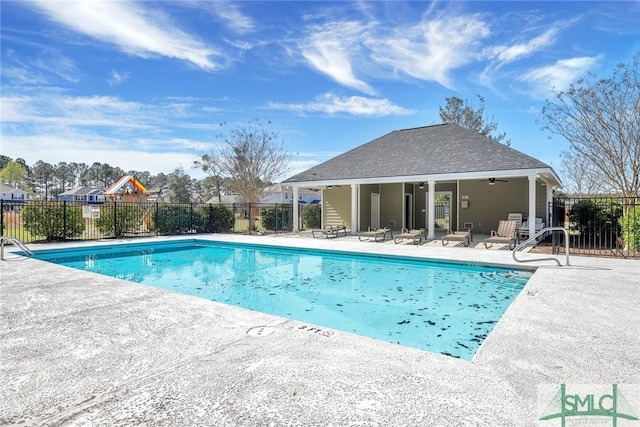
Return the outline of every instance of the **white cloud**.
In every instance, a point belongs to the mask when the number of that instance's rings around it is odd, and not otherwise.
[[[340,97],[330,93],[317,96],[314,101],[306,103],[291,104],[275,103],[269,103],[267,108],[291,111],[301,113],[315,113],[338,114],[344,113],[355,116],[370,116],[377,117],[395,115],[405,115],[414,113],[414,111],[399,106],[394,104],[387,99],[375,99],[357,96],[345,97]]]
[[[134,102],[125,102],[113,97],[106,96],[76,97],[62,96],[55,94],[40,93],[39,96],[33,96],[1,97],[0,102],[2,107],[4,123],[17,122],[27,122],[36,126],[48,124],[54,127],[71,126],[108,126],[118,128],[148,128],[154,117],[148,106]],[[161,107],[156,107],[159,112]],[[9,114],[5,115],[5,109]]]
[[[552,65],[536,68],[531,70],[523,75],[521,80],[531,85],[535,92],[535,96],[543,98],[548,96],[551,91],[558,91],[563,90],[583,76],[591,69],[598,64],[602,57],[599,56],[595,57],[579,57],[559,60]]]
[[[209,58],[220,54],[217,50],[205,45],[172,25],[166,17],[141,8],[139,3],[103,0],[58,2],[49,0],[39,0],[32,3],[45,13],[50,19],[73,30],[104,42],[114,44],[127,53],[144,58],[156,55],[169,57],[187,61],[204,70],[213,70],[219,66]]]
[[[365,42],[372,53],[372,57],[375,62],[392,68],[396,73],[400,72],[419,80],[434,81],[449,88],[453,85],[450,76],[451,71],[468,64],[478,58],[479,42],[490,34],[487,24],[480,19],[479,15],[463,15],[422,21],[419,25],[398,28],[389,36],[384,35],[372,37]]]
[[[301,45],[301,54],[313,68],[327,75],[342,85],[355,89],[368,94],[373,94],[374,90],[365,82],[355,76],[352,64],[359,48],[359,40],[365,28],[360,23],[343,21],[310,28],[312,33]]]
[[[51,52],[44,53],[41,56],[30,58],[26,60],[16,53],[11,51],[7,54],[7,58],[1,68],[2,76],[6,78],[7,82],[18,87],[23,86],[36,86],[50,84],[57,80],[65,82],[76,83],[79,81],[79,72],[75,62],[70,58]]]
[[[255,26],[252,19],[242,13],[238,6],[227,1],[208,1],[203,4],[212,6],[215,14],[225,22],[226,26],[239,33],[245,33],[253,31]]]
[[[492,53],[500,63],[509,63],[530,55],[554,43],[558,34],[558,28],[552,28],[540,35],[533,38],[527,42],[515,44],[510,46],[497,46],[490,49]]]
[[[127,170],[148,171],[153,174],[163,173],[167,174],[172,172],[177,166],[182,166],[188,174],[196,178],[196,170],[191,168],[193,161],[200,157],[194,152],[178,151],[174,140],[154,141],[150,149],[140,149],[149,145],[143,140],[124,141],[102,136],[76,133],[71,133],[52,135],[0,135],[3,142],[3,154],[12,158],[23,158],[29,166],[40,160],[53,164],[61,162],[73,162],[90,164],[97,161]],[[195,141],[191,144],[199,144]]]
[[[119,72],[115,70],[112,70],[109,79],[108,77],[108,82],[110,86],[116,86],[129,79],[130,75],[129,73],[125,73]]]

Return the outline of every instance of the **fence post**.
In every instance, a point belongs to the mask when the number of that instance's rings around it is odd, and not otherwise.
[[[62,233],[63,240],[66,240],[66,236],[67,216],[67,202],[65,199],[63,202],[63,231],[62,229],[63,235]]]
[[[118,233],[117,226],[117,204],[115,200],[113,202],[113,223],[114,237],[117,238],[118,236],[117,231]]]
[[[193,203],[190,203],[190,220],[189,231],[194,230],[193,219]]]

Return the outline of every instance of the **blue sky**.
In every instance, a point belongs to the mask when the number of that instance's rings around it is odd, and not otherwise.
[[[499,123],[498,132],[506,132],[514,148],[561,169],[559,155],[564,143],[541,130],[540,112],[545,100],[589,72],[604,77],[610,76],[616,64],[629,61],[640,48],[640,1],[572,2],[396,2],[369,1],[357,2],[297,2],[147,1],[1,1],[1,154],[28,161],[106,163],[128,170],[170,173],[179,166],[195,178],[203,175],[190,167],[201,154],[215,152],[222,121],[230,128],[247,125],[251,119],[269,120],[293,153],[289,176],[391,131],[440,123],[438,109],[452,95],[477,104],[477,94],[485,97],[486,113]]]

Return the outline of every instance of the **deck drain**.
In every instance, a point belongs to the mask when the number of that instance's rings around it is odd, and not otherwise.
[[[248,330],[247,333],[248,335],[256,337],[266,336],[270,335],[275,331],[274,328],[263,326],[259,326],[261,327],[255,327]]]

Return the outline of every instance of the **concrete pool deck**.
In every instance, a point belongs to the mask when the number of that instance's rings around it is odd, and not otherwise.
[[[197,235],[207,239],[424,257],[539,268],[470,362],[337,331],[331,338],[303,327],[305,323],[264,314],[9,254],[0,264],[0,352],[1,358],[0,425],[210,425],[214,426],[295,425],[439,426],[470,425],[503,426],[560,426],[560,420],[540,421],[561,383],[603,385],[617,384],[633,415],[640,418],[640,260],[571,256],[571,266],[558,267],[549,261],[515,264],[510,251],[425,245],[361,242],[354,238],[312,239],[294,235],[269,236]],[[115,241],[54,245],[29,245],[34,249],[116,243]],[[254,337],[246,332],[255,327],[270,327],[274,333]],[[539,259],[550,255],[525,253],[520,258]]]

